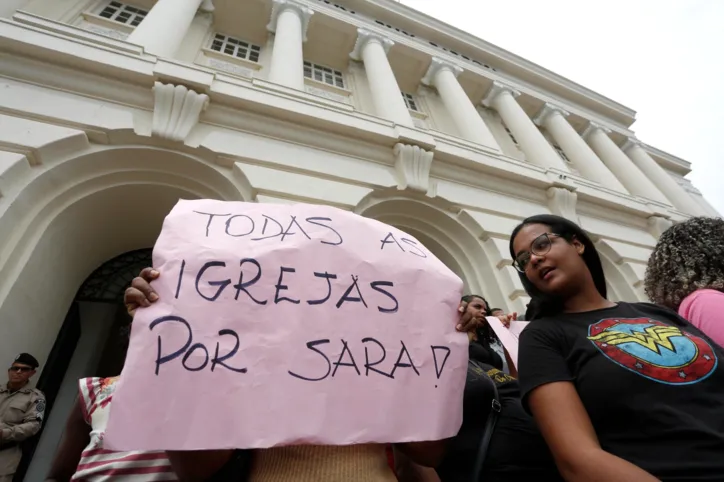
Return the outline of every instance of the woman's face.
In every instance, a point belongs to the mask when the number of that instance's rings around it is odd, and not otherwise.
[[[484,300],[474,297],[467,305],[467,311],[472,314],[473,318],[480,320],[484,320],[486,315],[487,307]]]
[[[575,290],[583,282],[587,269],[582,257],[584,246],[575,238],[571,243],[559,236],[552,233],[549,226],[538,224],[531,224],[523,227],[516,236],[513,245],[516,260],[528,260],[525,264],[525,275],[534,286],[543,293],[560,296]]]

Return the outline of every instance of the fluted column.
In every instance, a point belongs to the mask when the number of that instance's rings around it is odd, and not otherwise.
[[[542,167],[559,169],[565,171],[569,170],[565,163],[555,151],[515,99],[520,93],[511,87],[494,80],[493,85],[483,100],[483,104],[496,110],[518,141],[525,155],[527,160]]]
[[[170,57],[177,51],[186,35],[198,9],[204,0],[158,0],[144,19],[129,36],[127,41],[143,47],[145,51],[159,56]],[[208,9],[213,10],[213,5],[209,5]]]
[[[534,123],[546,129],[564,152],[576,169],[586,178],[598,182],[604,186],[620,192],[627,192],[625,188],[593,151],[573,127],[569,123],[566,118],[570,114],[560,107],[546,103],[534,119]]]
[[[437,57],[433,57],[432,62],[425,76],[422,80],[423,84],[435,87],[440,95],[446,108],[462,137],[470,141],[488,146],[498,150],[500,149],[492,134],[473,104],[459,83],[457,77],[463,70],[459,67],[449,63]]]
[[[410,127],[414,125],[408,109],[402,97],[400,89],[387,57],[388,50],[393,46],[394,42],[376,33],[360,28],[355,46],[350,56],[354,60],[363,60],[372,96],[376,114],[381,117],[393,121],[397,124]]]
[[[634,138],[629,138],[622,149],[639,169],[649,178],[677,209],[687,214],[694,215],[708,215],[704,209],[647,153],[643,148],[640,142]]]
[[[595,153],[604,163],[631,194],[667,204],[671,204],[647,176],[642,173],[638,168],[609,137],[610,130],[591,121],[583,136]]]
[[[303,4],[293,0],[274,0],[271,19],[267,29],[275,35],[268,77],[269,81],[299,90],[304,90],[304,70],[303,44],[306,40],[306,33],[310,17],[314,12]]]

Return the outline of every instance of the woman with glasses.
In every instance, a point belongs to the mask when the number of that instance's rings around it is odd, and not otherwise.
[[[669,309],[646,303],[614,303],[606,299],[606,283],[601,263],[592,241],[579,226],[559,216],[541,215],[528,218],[515,228],[510,238],[510,252],[521,279],[536,308],[535,318],[520,336],[519,369],[523,405],[532,413],[565,479],[569,481],[633,482],[662,481],[722,481],[724,476],[724,367],[720,361],[724,351],[700,331]]]

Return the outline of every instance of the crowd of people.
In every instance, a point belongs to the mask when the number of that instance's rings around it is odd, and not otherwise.
[[[609,301],[601,261],[591,238],[575,223],[554,215],[540,215],[525,219],[511,234],[509,247],[512,261],[531,300],[524,318],[531,323],[521,332],[518,360],[513,360],[485,319],[496,315],[506,326],[518,316],[492,307],[482,295],[470,294],[461,299],[457,329],[469,335],[469,359],[463,399],[463,422],[458,434],[449,440],[396,444],[392,447],[376,444],[345,446],[290,446],[259,450],[222,450],[187,452],[116,452],[103,448],[103,436],[117,378],[79,380],[79,401],[68,419],[66,430],[47,481],[81,480],[94,482],[120,480],[148,481],[351,482],[515,482],[520,481],[687,482],[724,480],[724,387],[724,285],[724,220],[712,218],[693,218],[670,228],[661,236],[651,256],[645,278],[645,291],[653,303]],[[43,411],[42,393],[25,388],[38,362],[20,356],[10,369],[10,382],[0,390],[0,468],[4,468],[5,443],[16,443],[38,431]],[[133,281],[124,298],[129,314],[160,299],[150,283],[163,274],[148,267]]]

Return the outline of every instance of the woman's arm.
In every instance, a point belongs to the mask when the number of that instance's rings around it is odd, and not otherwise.
[[[659,480],[636,466],[603,450],[600,445],[590,419],[572,382],[555,382],[539,386],[531,391],[528,397],[528,405],[554,457],[557,466],[564,479],[569,482],[654,482]]]
[[[64,434],[59,447],[56,453],[49,473],[45,482],[68,482],[74,474],[80,460],[83,451],[90,441],[90,427],[86,422],[83,416],[82,401],[79,397],[68,417]]]
[[[393,446],[394,453],[395,471],[399,482],[441,482],[435,470],[431,468],[422,466],[414,462],[398,448],[399,446]]]
[[[396,451],[402,453],[414,463],[425,467],[429,467],[433,468],[439,466],[444,456],[448,440],[416,442],[400,443],[393,446]]]
[[[172,467],[180,482],[205,482],[220,471],[231,459],[234,452],[233,450],[206,450],[202,451],[168,451],[167,453]]]

